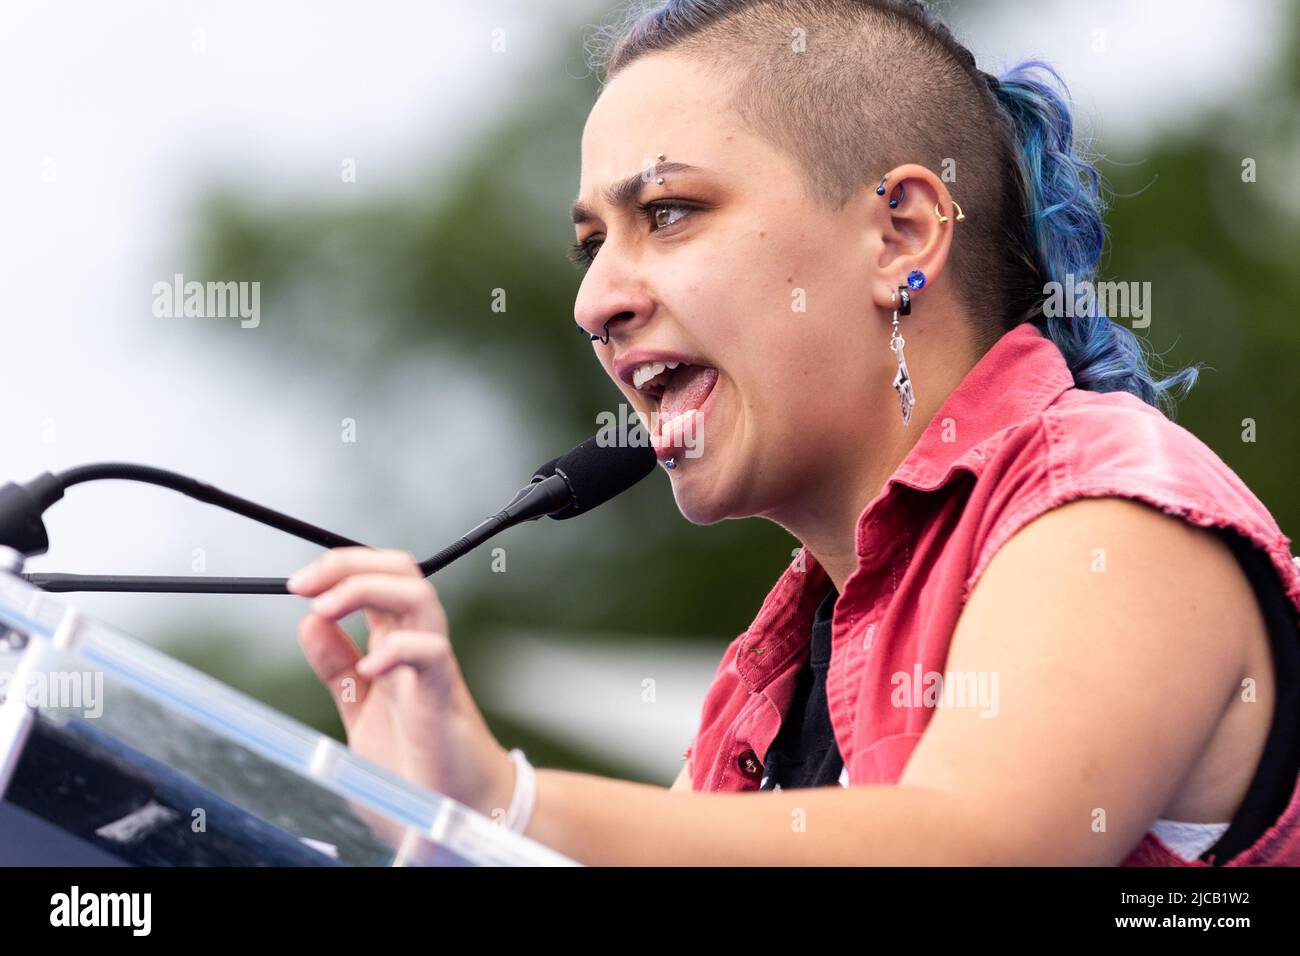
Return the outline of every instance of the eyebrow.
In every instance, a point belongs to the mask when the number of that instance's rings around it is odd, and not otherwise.
[[[617,208],[625,205],[635,199],[644,187],[652,183],[643,178],[645,171],[638,171],[625,179],[607,186],[603,192],[606,203]],[[581,200],[576,200],[571,207],[571,215],[574,226],[596,219],[596,213]],[[654,169],[656,174],[699,171],[698,167],[678,162],[656,163]]]

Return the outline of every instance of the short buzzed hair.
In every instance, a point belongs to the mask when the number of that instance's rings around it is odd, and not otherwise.
[[[1020,268],[1008,269],[1006,239],[1009,188],[1014,184],[1014,131],[997,112],[995,98],[972,55],[917,3],[893,0],[748,0],[744,2],[667,3],[654,13],[631,11],[624,25],[600,33],[591,51],[606,84],[636,59],[658,52],[675,52],[693,59],[732,85],[731,107],[748,128],[796,162],[809,197],[836,210],[867,184],[874,187],[885,171],[910,161],[942,174],[966,216],[952,251],[953,285],[974,314],[982,349],[1026,316],[1022,295],[1005,310],[997,306],[1027,267],[1023,253],[1010,256]],[[1035,272],[1030,278],[1031,294],[1040,298],[1042,283]]]

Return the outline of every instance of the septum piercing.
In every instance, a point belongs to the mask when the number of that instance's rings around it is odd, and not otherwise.
[[[603,344],[609,344],[609,337],[608,326],[609,322],[607,321],[604,326],[604,337],[589,333],[579,322],[575,324],[580,333],[588,337],[592,342],[599,341]]]

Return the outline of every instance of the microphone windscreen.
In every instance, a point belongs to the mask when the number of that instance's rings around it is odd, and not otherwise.
[[[573,495],[573,503],[549,516],[560,521],[587,512],[630,488],[653,471],[658,462],[648,434],[639,424],[619,434],[614,442],[604,430],[589,438],[564,455],[537,470],[539,474],[548,467],[565,478]]]

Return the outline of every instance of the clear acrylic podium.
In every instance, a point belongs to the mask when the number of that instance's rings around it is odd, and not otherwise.
[[[0,570],[0,841],[0,865],[30,862],[89,865],[317,866],[573,865],[571,860],[442,795],[417,786],[356,755],[344,745],[203,674],[88,617],[12,573]]]

